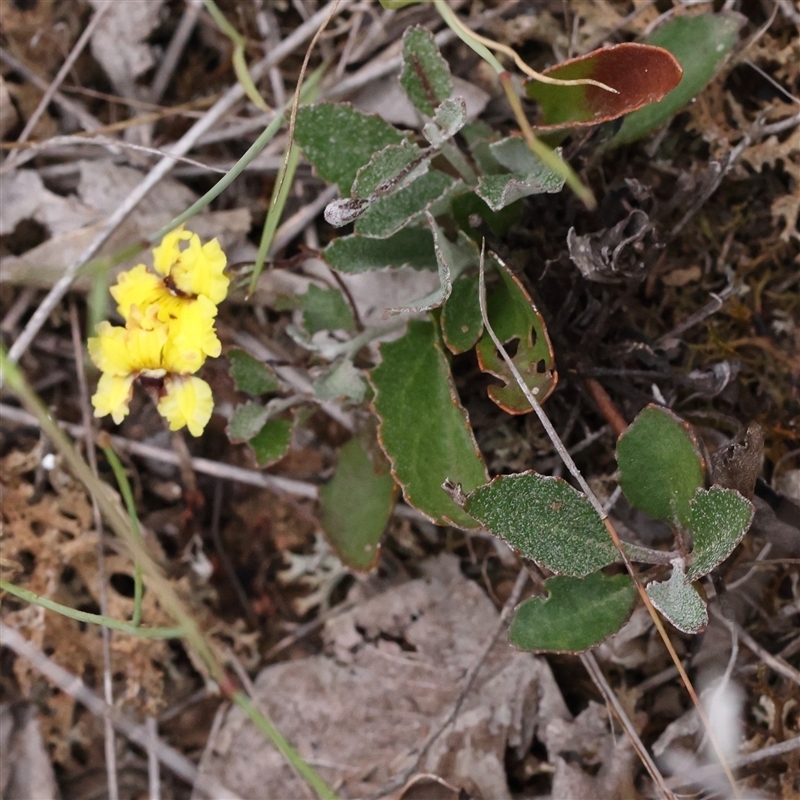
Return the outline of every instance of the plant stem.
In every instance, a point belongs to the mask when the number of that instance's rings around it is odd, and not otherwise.
[[[141,544],[142,539],[140,527],[134,499],[130,484],[122,464],[110,444],[102,449],[114,473],[130,519],[132,533]],[[134,583],[134,608],[132,624],[137,627],[141,624],[143,588],[143,581],[141,563],[135,558],[134,566],[135,570]]]
[[[299,148],[290,141],[288,145],[288,152],[282,163],[274,186],[269,208],[265,221],[248,291],[248,297],[254,293],[258,279],[262,271],[292,185],[299,160]]]
[[[180,627],[160,627],[152,628],[142,627],[137,624],[116,619],[106,615],[89,613],[74,609],[39,595],[27,589],[5,581],[0,580],[0,589],[28,603],[39,606],[77,621],[104,626],[108,628],[140,638],[170,639],[184,637],[184,630]]]
[[[233,694],[231,699],[268,738],[308,785],[312,787],[321,800],[337,800],[337,796],[314,769],[306,763],[296,750],[283,736],[269,719],[255,704],[252,699],[242,692],[238,691]]]

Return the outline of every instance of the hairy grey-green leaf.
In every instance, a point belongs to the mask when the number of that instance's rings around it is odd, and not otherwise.
[[[466,124],[467,114],[466,101],[461,97],[447,99],[437,108],[433,120],[423,126],[423,134],[432,146],[437,148],[456,134]]]
[[[708,614],[706,604],[692,584],[686,582],[686,577],[680,564],[677,560],[673,565],[673,573],[667,581],[650,583],[646,588],[647,593],[656,609],[674,625],[677,629],[687,633],[693,634],[701,632],[708,624]]]
[[[437,258],[434,246],[433,234],[428,228],[413,227],[400,230],[389,238],[379,239],[356,235],[340,237],[331,242],[325,250],[323,255],[327,263],[339,272],[351,274],[390,267],[397,268],[406,266],[419,270],[437,270]]]
[[[230,374],[237,391],[245,392],[255,397],[264,394],[277,391],[280,387],[280,383],[271,367],[256,359],[241,349],[233,349],[227,354],[231,364]]]
[[[441,306],[449,297],[452,287],[452,279],[456,277],[466,268],[471,265],[476,266],[478,261],[478,251],[473,242],[460,232],[456,242],[450,241],[430,213],[426,213],[434,238],[434,245],[439,275],[440,285],[430,293],[414,302],[402,307],[395,307],[388,310],[395,312],[410,313],[428,310]]]
[[[511,643],[521,649],[528,651],[565,652],[580,652],[595,646],[609,636],[617,632],[628,619],[636,603],[637,593],[632,581],[626,574],[608,577],[599,572],[592,572],[584,578],[562,576],[549,578],[545,583],[546,597],[531,597],[516,608],[509,633]]]
[[[359,198],[370,198],[374,194],[386,194],[402,187],[427,170],[429,157],[415,144],[405,140],[399,144],[392,144],[374,153],[369,162],[359,169],[351,191],[353,196]]]
[[[345,398],[359,404],[364,398],[366,390],[366,384],[362,376],[361,371],[357,369],[349,359],[344,359],[330,368],[314,384],[314,393],[317,398],[324,401]]]
[[[293,420],[284,418],[275,418],[267,421],[256,435],[248,441],[252,448],[259,466],[266,467],[281,459],[287,452],[291,444]]]
[[[295,132],[296,141],[302,148],[306,157],[315,167],[319,176],[329,182],[338,184],[343,195],[348,195],[359,168],[367,164],[375,152],[391,144],[398,144],[406,137],[377,115],[368,115],[358,111],[348,104],[321,103],[302,106],[298,109]]]
[[[456,183],[452,178],[439,170],[431,169],[408,185],[389,195],[375,200],[356,222],[355,233],[376,238],[386,238],[411,223],[417,221],[430,206],[447,192]]]
[[[431,32],[419,26],[407,29],[403,37],[403,67],[400,77],[400,83],[411,101],[418,110],[427,116],[433,116],[438,105],[452,94],[452,81],[448,64],[441,55]]]
[[[488,149],[493,159],[510,171],[508,174],[489,174],[482,177],[475,192],[496,212],[524,197],[536,194],[560,192],[564,185],[563,177],[554,172],[533,154],[522,139],[518,137],[510,137],[488,145]]]
[[[227,434],[232,443],[240,443],[248,441],[260,431],[269,417],[269,412],[266,407],[258,403],[250,402],[235,408],[227,427]]]
[[[690,514],[689,525],[693,539],[693,560],[687,572],[687,579],[693,581],[707,574],[730,555],[749,529],[754,513],[754,506],[736,490],[712,486],[710,490],[699,488],[690,504]]]
[[[467,496],[464,508],[471,515],[483,522],[490,531],[501,538],[522,555],[531,559],[555,573],[578,577],[587,575],[615,561],[618,553],[600,517],[586,497],[560,478],[544,476],[534,472],[497,476],[489,484],[479,487]]]

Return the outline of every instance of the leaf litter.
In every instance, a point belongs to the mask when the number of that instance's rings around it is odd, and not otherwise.
[[[648,141],[604,159],[599,214],[590,218],[565,194],[524,199],[527,222],[512,229],[509,264],[533,292],[553,342],[562,382],[546,408],[589,477],[608,482],[614,471],[612,437],[597,434],[605,422],[583,398],[577,377],[596,369],[629,421],[657,392],[686,412],[712,452],[754,417],[764,427],[766,468],[756,490],[754,527],[720,570],[730,587],[726,597],[753,637],[796,665],[796,566],[799,515],[787,481],[796,472],[797,290],[797,125],[759,138],[752,126],[781,124],[797,112],[796,104],[736,56],[673,124]],[[189,495],[185,474],[154,460],[132,459],[143,517],[154,526],[147,540],[206,628],[238,654],[283,733],[300,746],[341,729],[349,708],[341,697],[320,689],[320,679],[339,681],[359,713],[385,708],[323,766],[348,786],[384,790],[392,780],[427,772],[483,796],[612,797],[639,768],[625,737],[612,726],[594,688],[562,658],[538,659],[509,652],[503,640],[492,650],[458,716],[418,766],[410,731],[434,730],[461,694],[464,674],[478,657],[483,633],[494,628],[511,576],[491,541],[451,530],[446,535],[420,519],[393,518],[384,546],[380,579],[367,578],[348,590],[352,607],[340,605],[351,578],[329,586],[315,569],[327,556],[318,534],[317,507],[307,500],[226,483],[221,524],[233,571],[226,573],[208,532],[215,483],[199,478],[206,505]],[[150,158],[122,150],[111,159],[83,146],[44,152],[2,180],[21,198],[3,207],[0,302],[5,336],[19,331],[10,312],[28,286],[50,287],[142,175]],[[3,463],[3,575],[70,606],[96,610],[99,602],[96,542],[88,499],[58,467],[37,478],[43,452],[4,420]],[[99,29],[62,88],[102,125],[135,119],[127,103],[79,93],[87,87],[140,100],[179,22],[178,8],[157,2],[141,5],[144,21]],[[643,34],[659,15],[655,6],[587,1],[567,20],[560,10],[486,16],[484,31],[524,50],[531,64],[542,70],[595,46]],[[649,746],[687,711],[674,681],[658,677],[667,665],[648,620],[636,611],[626,627],[596,652]],[[164,713],[203,688],[203,676],[176,649],[159,642],[113,636],[112,663],[117,701],[134,715]],[[44,743],[61,776],[82,776],[103,763],[101,725],[17,658],[3,675],[35,702]],[[295,245],[278,254],[278,270],[263,277],[258,310],[221,311],[226,346],[242,331],[273,347],[274,364],[306,370],[310,358],[285,334],[287,313],[276,298],[308,290],[308,275],[331,287],[329,270],[320,258],[300,266]],[[492,472],[522,472],[553,456],[537,428],[524,418],[511,420],[488,402],[476,367],[455,356],[454,378]],[[88,19],[56,3],[10,4],[3,16],[9,52],[40,75],[52,79]],[[798,735],[798,691],[741,649],[736,676],[744,691],[745,749],[750,753]],[[98,632],[4,598],[2,616],[86,682],[103,680]],[[176,106],[233,84],[228,42],[203,18],[161,102]],[[79,419],[64,307],[57,310],[24,365],[58,419]],[[204,237],[218,235],[252,259],[252,221],[261,219],[275,173],[251,171],[193,224]],[[159,184],[119,230],[104,253],[147,236],[207,189],[211,178],[185,165]],[[203,769],[229,771],[256,764],[297,797],[304,794],[264,742],[231,711],[203,761]],[[271,475],[303,481],[329,480],[345,432],[320,412]],[[386,305],[406,305],[436,287],[436,273],[411,271],[387,291],[386,274],[344,275],[364,324],[383,324]],[[788,91],[798,93],[798,36],[780,10],[774,24],[742,54]],[[401,10],[384,33],[376,3],[354,36],[360,58],[391,57],[389,37],[431,17],[423,6]],[[497,86],[451,46],[455,93],[466,98],[468,113],[498,120]],[[354,107],[418,131],[423,121],[391,98],[395,74],[365,82]],[[755,136],[679,235],[668,237],[696,196],[710,159],[723,162],[747,133]],[[741,773],[754,791],[798,792],[789,758],[776,758]],[[703,640],[674,635],[680,654],[696,663],[727,661],[731,637],[716,635],[713,616]],[[189,753],[203,747],[217,697],[190,708],[173,736]],[[4,139],[12,142],[43,92],[6,65],[1,76],[21,121]],[[129,618],[133,601],[113,586],[130,586],[131,563],[107,552],[109,614]],[[717,394],[690,398],[687,377],[724,362],[737,363],[738,372]],[[253,467],[242,447],[221,443],[222,421],[197,454],[222,464]],[[51,103],[32,135],[36,139],[73,132],[80,122]],[[302,23],[297,4],[264,4],[268,20],[284,37]],[[614,282],[584,282],[565,247],[570,227],[589,247],[586,271]],[[198,150],[197,159],[235,158],[253,139],[246,133]],[[738,291],[718,312],[683,330],[683,325],[733,278]],[[191,123],[177,114],[151,124],[155,144],[166,147]],[[263,34],[255,3],[234,15],[255,53]],[[323,187],[302,168],[290,211],[300,211]],[[276,580],[293,558],[306,559],[308,586]],[[137,405],[127,433],[152,435],[144,404]],[[300,62],[299,50],[277,70],[286,87],[294,86]],[[212,566],[206,583],[190,570],[187,545]],[[153,625],[171,623],[147,591],[144,614]],[[220,370],[215,388],[233,405],[242,401]],[[585,145],[575,138],[566,144],[569,160],[589,158]],[[687,727],[682,743],[697,750],[701,735]],[[313,598],[321,589],[330,609],[315,613]],[[258,755],[247,762],[232,744],[241,742]],[[342,46],[347,32],[326,42],[331,52]],[[322,225],[313,231],[324,248],[330,235]],[[245,112],[229,122],[240,127],[250,123]],[[256,615],[243,621],[242,598]],[[378,355],[373,342],[358,357]],[[436,558],[446,540],[452,556]],[[767,20],[753,17],[748,35]]]

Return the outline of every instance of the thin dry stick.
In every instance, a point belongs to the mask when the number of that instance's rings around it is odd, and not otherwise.
[[[89,407],[89,398],[83,358],[83,342],[75,302],[72,298],[69,309],[72,339],[75,357],[87,460],[94,475],[98,476],[97,463]],[[104,616],[108,616],[108,600],[106,582],[105,556],[103,542],[103,519],[97,502],[92,497],[92,506],[94,526],[98,535],[97,552],[100,612]],[[116,753],[114,729],[110,719],[106,717],[104,721],[104,745],[109,796],[109,800],[119,800],[119,791],[117,776]],[[113,706],[114,701],[111,668],[111,652],[110,648],[111,632],[106,625],[101,625],[101,638],[103,665],[103,687],[105,702]]]
[[[649,774],[668,800],[675,800],[675,796],[668,787],[664,778],[640,738],[631,721],[605,677],[592,652],[587,652],[580,655],[581,660],[588,673],[619,721]]]
[[[160,785],[160,774],[158,756],[156,747],[156,743],[158,739],[158,724],[155,717],[148,716],[145,721],[145,725],[149,738],[147,751],[148,761],[148,772],[149,800],[160,800],[161,796]]]
[[[582,475],[535,396],[526,383],[504,346],[495,333],[488,318],[486,302],[484,252],[485,244],[484,240],[479,267],[479,302],[483,323],[492,340],[548,435],[556,450],[592,505],[599,515],[636,587],[637,591],[649,613],[691,699],[697,710],[713,748],[731,786],[736,800],[740,798],[738,787],[727,763],[722,749],[713,733],[709,719],[691,682],[669,638],[662,622],[639,578],[638,573],[623,547],[619,536],[602,505]]]
[[[755,640],[737,623],[733,622],[722,615],[714,606],[711,611],[720,621],[727,626],[733,635],[737,635],[741,643],[779,674],[800,686],[800,672],[783,659],[770,653]]]
[[[136,724],[123,715],[115,708],[107,704],[86,686],[80,678],[72,674],[50,659],[16,630],[0,622],[0,643],[31,663],[38,671],[60,689],[89,710],[94,715],[110,719],[116,730],[132,742],[145,749],[152,747],[161,763],[178,776],[212,799],[242,800],[239,796],[212,778],[200,775],[195,765],[180,753],[158,738],[154,740],[145,726]]]
[[[69,289],[82,266],[92,258],[127,216],[175,164],[174,156],[183,156],[190,150],[201,136],[206,132],[244,96],[244,88],[237,82],[219,99],[211,109],[170,148],[170,155],[158,162],[148,174],[108,218],[95,237],[53,286],[8,352],[8,359],[14,363],[18,361],[46,322],[50,314]],[[271,66],[278,63],[315,32],[334,6],[345,8],[351,0],[332,0],[329,4],[312,16],[261,61],[250,69],[254,82]]]

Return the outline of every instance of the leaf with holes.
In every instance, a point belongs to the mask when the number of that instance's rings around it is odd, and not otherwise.
[[[244,392],[254,397],[268,393],[275,392],[280,389],[280,384],[273,370],[267,365],[240,349],[233,349],[227,354],[231,364],[230,374],[237,391]]]
[[[449,97],[453,89],[449,66],[441,54],[430,31],[419,26],[407,28],[403,36],[403,66],[400,78],[400,83],[411,101],[418,110],[427,116],[432,117],[440,103]]]
[[[417,270],[436,270],[438,265],[432,232],[426,228],[415,227],[403,229],[385,239],[369,238],[365,236],[355,235],[336,238],[327,247],[322,254],[330,267],[342,273],[353,274],[390,267],[398,268],[407,266]]]
[[[306,294],[300,296],[303,312],[303,323],[308,333],[312,335],[323,330],[342,330],[350,332],[356,329],[352,311],[339,289],[323,289],[311,283]]]
[[[693,560],[687,572],[687,580],[693,581],[707,574],[726,559],[742,539],[751,525],[754,513],[754,506],[736,490],[713,486],[708,490],[700,488],[691,502],[690,515],[688,526],[692,533],[693,545]]]
[[[510,137],[487,145],[492,158],[511,172],[496,174],[486,174],[481,177],[476,192],[493,211],[498,211],[524,197],[539,194],[560,192],[564,185],[564,177],[553,171],[531,152],[524,140],[519,137]]]
[[[406,501],[421,511],[437,524],[455,524],[472,530],[480,525],[459,507],[441,488],[447,477],[458,482],[468,491],[486,482],[488,476],[465,411],[460,403],[436,326],[431,322],[411,321],[406,334],[401,339],[380,345],[382,362],[370,375],[375,394],[373,405],[379,420],[379,440],[392,465],[393,474],[401,487]]]
[[[710,82],[739,38],[739,31],[746,19],[739,13],[723,11],[718,14],[703,14],[673,18],[655,30],[647,39],[648,44],[666,49],[676,57],[683,71],[683,75],[678,85],[658,103],[654,103],[628,115],[611,141],[612,146],[635,141],[670,120]]]
[[[483,327],[478,295],[478,275],[460,275],[453,283],[451,293],[443,307],[441,319],[443,338],[449,350],[455,354],[463,353],[475,346],[481,335]]]
[[[308,161],[313,164],[319,176],[329,182],[338,184],[343,196],[349,195],[358,170],[369,162],[373,154],[387,146],[400,144],[406,137],[378,116],[363,114],[348,104],[321,103],[302,106],[298,109],[295,132],[296,141],[302,148]]]
[[[260,467],[267,467],[281,459],[287,452],[291,444],[293,422],[292,418],[279,417],[268,420],[261,429],[249,442],[255,454],[257,462]]]
[[[508,353],[524,380],[541,405],[556,387],[557,377],[554,362],[554,355],[544,321],[521,283],[495,255],[490,255],[502,279],[487,289],[487,311],[493,330],[504,346],[515,345],[517,351]],[[521,414],[531,412],[531,406],[502,357],[497,351],[488,331],[484,333],[476,348],[480,369],[502,380],[505,386],[489,386],[488,395],[497,405],[510,414]]]
[[[355,233],[364,236],[379,238],[387,238],[408,225],[417,221],[432,204],[444,196],[457,182],[441,170],[431,169],[406,186],[384,197],[378,198],[371,203],[355,224]]]
[[[647,594],[655,607],[671,624],[684,633],[695,634],[704,630],[708,623],[708,614],[706,603],[692,584],[688,583],[680,562],[676,560],[673,564],[673,573],[667,581],[650,583],[646,587]]]
[[[561,479],[532,472],[499,476],[468,494],[463,507],[469,514],[482,522],[490,532],[506,541],[513,549],[554,573],[582,577],[616,561],[618,553],[599,515],[587,498]]]
[[[687,528],[691,517],[691,501],[704,482],[705,465],[691,426],[665,407],[649,404],[636,418],[626,431],[622,433],[617,442],[617,458],[620,474],[620,486],[631,505],[653,517]]]
[[[389,465],[381,451],[369,452],[357,435],[339,450],[339,459],[333,479],[319,490],[322,507],[322,528],[335,553],[347,567],[360,571],[367,571],[377,563],[380,550],[380,541],[395,502],[396,486],[391,474]]]
[[[625,43],[603,48],[565,62],[545,72],[546,76],[563,80],[594,79],[618,91],[617,95],[594,85],[567,86],[548,84],[532,79],[526,85],[527,96],[540,103],[544,123],[538,127],[544,130],[578,126],[589,126],[612,120],[662,99],[679,84],[682,74],[681,65],[670,52],[660,47],[633,43]]]
[[[552,577],[545,581],[546,597],[533,597],[520,604],[515,611],[509,633],[511,644],[524,651],[577,653],[590,649],[618,631],[630,617],[636,602],[637,592],[631,579],[626,575],[608,577],[599,572],[593,572],[584,578],[568,577]]]

